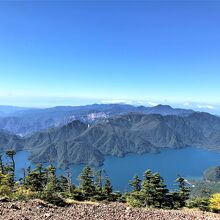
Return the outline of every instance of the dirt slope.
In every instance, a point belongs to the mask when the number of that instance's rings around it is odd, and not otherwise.
[[[77,203],[72,204],[67,207],[57,207],[50,205],[38,200],[32,200],[34,201],[22,202],[0,202],[0,219],[3,220],[72,220],[70,219],[77,220],[81,219],[88,220],[144,220],[209,220],[220,220],[220,215],[216,214],[209,213],[205,213],[198,211],[184,210],[180,211],[170,210],[143,209],[131,208],[123,204],[116,203],[106,204],[99,204]]]

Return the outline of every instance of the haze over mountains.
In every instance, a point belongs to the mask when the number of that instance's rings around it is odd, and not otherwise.
[[[175,115],[187,115],[193,112],[192,110],[180,109],[174,109],[167,105],[160,105],[153,107],[135,106],[124,104],[93,104],[95,105],[77,106],[60,106],[52,108],[42,109],[28,109],[17,107],[4,106],[0,106],[0,112],[4,112],[4,114],[0,114],[0,129],[3,129],[12,133],[24,136],[24,135],[31,134],[35,132],[57,126],[64,125],[74,120],[79,120],[86,123],[93,123],[102,119],[131,112],[135,112],[147,114]]]
[[[16,116],[5,117],[1,119],[2,121],[12,119],[22,122],[21,125],[17,126],[11,122],[11,128],[16,127],[9,132],[14,132],[22,129],[30,134],[26,137],[20,137],[14,134],[3,131],[0,132],[0,150],[4,151],[9,148],[17,150],[29,150],[31,153],[31,160],[34,162],[47,162],[51,160],[57,162],[58,166],[65,167],[74,163],[80,163],[94,165],[98,166],[103,164],[105,156],[110,155],[121,157],[129,153],[134,153],[159,152],[161,148],[183,148],[189,146],[201,147],[220,151],[220,118],[211,114],[181,109],[174,109],[169,106],[164,106],[160,105],[152,108],[143,107],[143,106],[138,107],[127,105],[95,105],[75,107],[57,107],[49,109],[33,109],[18,112]],[[55,127],[42,131],[42,130],[55,125]],[[35,130],[41,130],[34,133],[30,135]],[[22,128],[22,123],[27,126]],[[31,125],[36,125],[32,130]]]
[[[31,108],[20,107],[12,106],[3,105],[0,105],[0,117],[4,117],[16,115],[18,113],[16,112],[28,110]]]

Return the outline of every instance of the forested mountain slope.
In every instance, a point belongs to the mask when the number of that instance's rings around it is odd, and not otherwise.
[[[73,163],[82,163],[96,165],[102,165],[105,155],[112,155],[121,157],[128,153],[134,153],[159,152],[161,148],[181,148],[189,146],[203,147],[209,149],[220,150],[220,118],[206,113],[194,113],[186,117],[178,116],[164,116],[156,114],[148,115],[140,113],[131,113],[127,114],[108,118],[90,126],[80,121],[76,120],[66,125],[50,129],[43,132],[38,132],[27,138],[21,138],[14,136],[8,140],[13,140],[11,145],[19,149],[22,142],[23,148],[31,151],[31,159],[35,162],[46,162],[50,160],[54,160],[61,166],[66,166]],[[5,143],[8,141],[2,142],[0,143]]]
[[[3,129],[15,134],[22,135],[22,136],[27,135],[33,134],[35,132],[44,130],[49,128],[67,124],[75,120],[79,120],[83,122],[93,124],[107,118],[114,116],[121,115],[127,113],[134,112],[148,114],[175,115],[187,116],[193,112],[192,110],[182,109],[175,109],[167,105],[160,105],[153,107],[135,106],[124,104],[93,104],[95,105],[77,106],[60,106],[52,108],[42,109],[26,109],[11,107],[0,108],[0,113],[4,108],[5,114],[0,114],[0,129]]]

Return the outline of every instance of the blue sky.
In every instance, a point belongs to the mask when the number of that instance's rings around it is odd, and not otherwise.
[[[99,1],[93,1],[88,1],[0,1],[0,104],[36,106],[70,105],[85,104],[95,102],[121,102],[151,104],[163,103],[175,105],[210,109],[217,108],[220,104],[220,1]]]

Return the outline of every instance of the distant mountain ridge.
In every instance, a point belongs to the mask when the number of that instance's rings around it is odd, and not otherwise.
[[[78,106],[60,106],[52,108],[42,109],[25,109],[13,107],[10,108],[15,110],[8,112],[5,117],[0,117],[0,129],[3,129],[12,133],[24,136],[25,135],[29,135],[35,132],[58,126],[67,124],[74,120],[79,120],[83,122],[92,124],[96,122],[110,117],[132,112],[147,114],[175,115],[186,116],[194,112],[193,110],[183,109],[176,109],[171,107],[167,105],[159,105],[154,107],[136,106],[129,105],[125,104],[92,104],[94,105]],[[1,112],[1,106],[0,109]]]
[[[195,112],[187,116],[134,113],[128,113],[111,117],[90,125],[86,123],[76,120],[66,125],[35,133],[29,137],[23,138],[10,134],[3,138],[4,148],[0,143],[1,150],[5,150],[8,146],[17,150],[24,149],[31,151],[31,160],[34,162],[47,162],[50,160],[57,162],[58,166],[65,167],[73,163],[80,164],[80,163],[94,165],[98,166],[103,164],[105,156],[110,155],[122,157],[128,153],[139,153],[139,154],[151,152],[158,153],[161,148],[169,148],[176,149],[191,146],[200,147],[220,151],[220,118],[207,113]]]
[[[32,108],[18,107],[14,106],[0,105],[0,117],[4,117],[13,116],[15,115],[20,111],[30,110]]]

